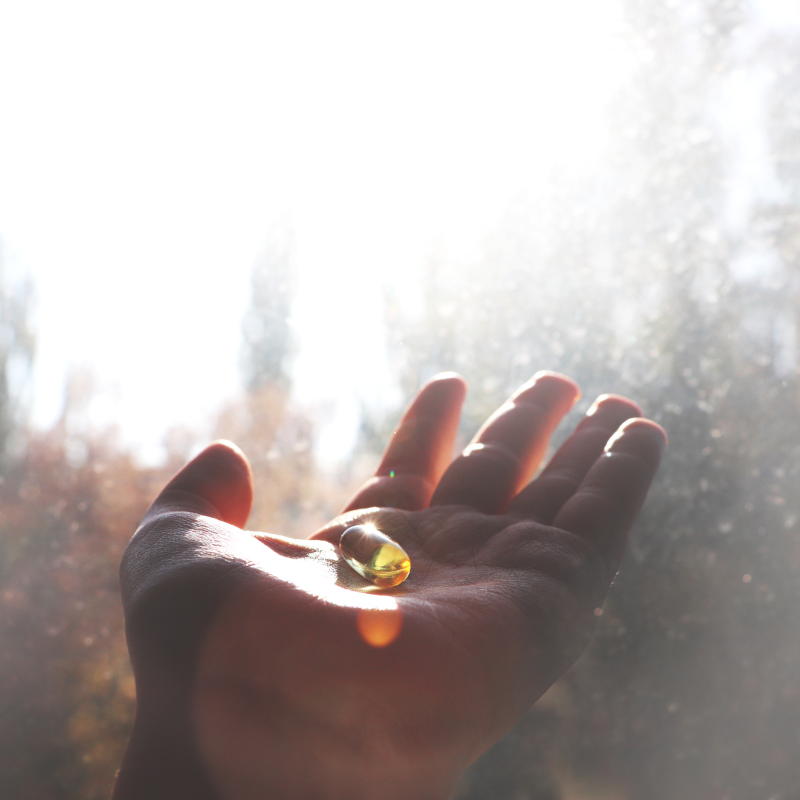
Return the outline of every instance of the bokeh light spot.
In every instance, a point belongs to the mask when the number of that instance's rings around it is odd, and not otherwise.
[[[395,641],[402,629],[402,612],[398,607],[389,609],[359,609],[357,616],[357,628],[362,638],[373,647],[385,647]]]

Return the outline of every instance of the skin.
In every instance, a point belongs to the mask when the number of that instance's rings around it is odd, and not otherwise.
[[[137,683],[137,720],[114,792],[114,800],[296,798],[375,800],[448,798],[460,773],[510,729],[584,650],[666,443],[665,433],[629,399],[603,395],[533,483],[552,431],[580,395],[573,381],[553,373],[538,373],[483,425],[470,446],[450,463],[466,384],[456,374],[439,375],[419,391],[393,434],[376,475],[363,486],[339,517],[305,541],[243,531],[252,500],[252,478],[245,456],[231,443],[216,442],[183,468],[159,495],[127,549],[121,569],[129,648]],[[382,591],[352,572],[335,546],[347,526],[370,521],[403,546],[413,564],[409,578],[398,587]]]

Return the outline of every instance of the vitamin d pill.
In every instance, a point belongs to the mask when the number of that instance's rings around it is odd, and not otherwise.
[[[410,559],[402,547],[371,524],[353,526],[345,530],[341,536],[339,545],[341,554],[349,565],[359,574],[379,587],[386,588],[398,585],[406,579],[410,571]]]

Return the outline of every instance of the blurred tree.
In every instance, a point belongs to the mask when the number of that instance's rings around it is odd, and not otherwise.
[[[295,345],[289,320],[293,301],[294,273],[291,236],[285,234],[269,247],[252,272],[250,304],[243,325],[242,373],[246,391],[244,397],[233,400],[220,412],[214,435],[235,441],[245,449],[252,466],[256,490],[248,528],[304,538],[337,512],[343,490],[317,474],[313,459],[313,424],[310,415],[295,405],[291,398],[290,364]]]
[[[14,381],[5,378],[18,351],[33,357],[24,301],[29,295],[0,294],[0,312],[11,310],[0,321],[0,331],[10,332],[0,343],[0,383],[11,396],[0,409],[8,440],[21,437],[26,444],[9,457],[0,478],[0,797],[18,800],[107,799],[134,719],[134,685],[126,650],[116,570],[123,550],[160,486],[200,442],[199,433],[181,427],[167,435],[168,462],[160,469],[142,467],[119,441],[114,430],[97,430],[90,411],[96,387],[91,373],[80,369],[69,376],[62,416],[49,431],[33,431],[15,411]],[[306,535],[329,517],[341,493],[319,479],[313,470],[311,420],[290,405],[287,364],[291,349],[288,326],[290,262],[279,259],[260,264],[254,272],[252,301],[245,329],[244,368],[248,392],[222,409],[216,422],[217,434],[237,441],[251,457],[258,486],[252,525],[288,534]]]
[[[76,432],[59,425],[47,432],[26,431],[26,447],[0,483],[0,707],[0,796],[22,800],[46,800],[75,797],[99,800],[108,796],[133,720],[134,686],[127,658],[116,570],[125,546],[164,475],[156,470],[141,469],[115,444],[113,435],[83,432],[80,458],[75,457]]]
[[[12,441],[13,434],[20,431],[27,414],[27,384],[35,348],[35,341],[30,324],[32,297],[32,284],[28,281],[13,285],[8,281],[1,247],[0,249],[0,471],[9,468],[9,449],[19,450],[19,444]]]
[[[287,390],[289,385],[288,364],[293,348],[289,318],[292,300],[293,274],[291,237],[286,234],[279,243],[271,246],[252,270],[250,304],[243,323],[243,347],[242,368],[246,389],[252,393],[267,385]]]

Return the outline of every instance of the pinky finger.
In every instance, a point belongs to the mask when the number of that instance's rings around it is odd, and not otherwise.
[[[616,570],[631,528],[643,504],[653,478],[658,468],[667,437],[663,429],[651,420],[635,418],[625,422],[607,444],[604,453],[591,468],[573,496],[564,504],[553,522],[554,527],[579,535],[592,542],[612,570]]]

